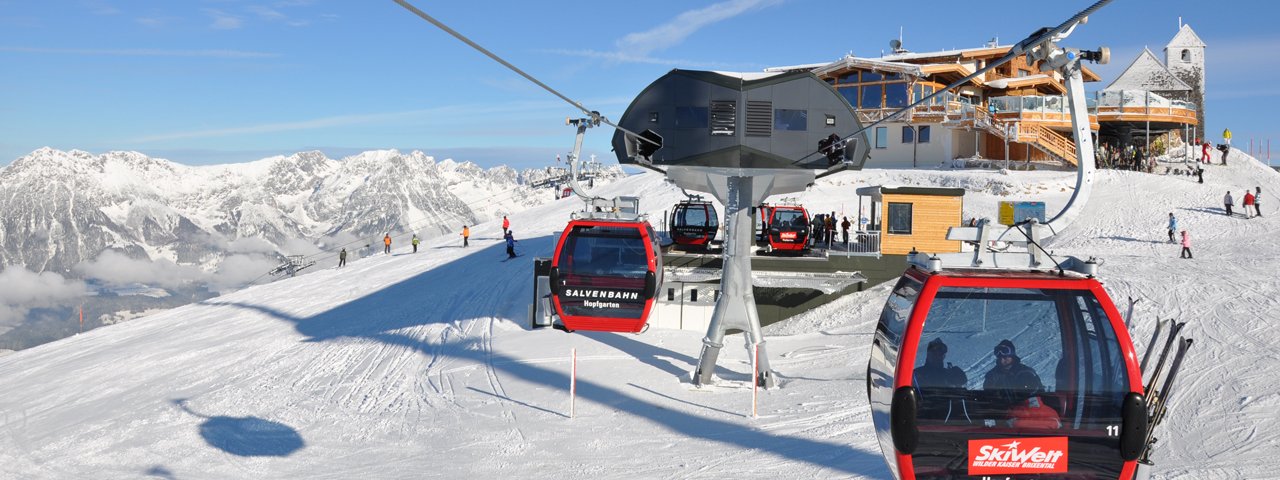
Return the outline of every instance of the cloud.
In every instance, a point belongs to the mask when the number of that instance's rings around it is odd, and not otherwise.
[[[241,27],[243,23],[240,18],[220,10],[207,8],[201,10],[206,14],[213,17],[213,22],[210,26],[210,28],[222,30],[237,29]]]
[[[85,10],[92,14],[105,16],[118,14],[122,12],[113,6],[104,1],[96,0],[82,0],[81,5]]]
[[[110,285],[117,286],[141,284],[171,288],[184,286],[203,279],[206,274],[197,267],[180,265],[166,259],[156,260],[131,258],[117,251],[107,250],[91,261],[84,261],[74,267],[72,270],[86,278],[98,280]]]
[[[646,58],[649,53],[670,48],[682,43],[690,36],[705,27],[737,16],[741,14],[779,4],[782,0],[728,0],[699,9],[686,11],[678,15],[670,21],[646,31],[627,34],[616,42],[619,52],[635,58]]]
[[[98,56],[134,56],[167,57],[201,57],[224,58],[273,58],[282,56],[276,53],[216,49],[198,50],[131,49],[78,49],[0,46],[0,51],[24,53],[53,54],[64,54]]]
[[[53,307],[73,301],[88,294],[88,290],[84,282],[77,280],[69,280],[55,273],[50,272],[34,273],[20,266],[9,266],[0,271],[0,328],[15,325],[22,322],[30,309]]]
[[[258,278],[279,264],[279,260],[271,256],[256,254],[236,254],[224,258],[219,264],[216,271],[207,281],[211,290],[225,291],[242,287]]]
[[[235,253],[272,253],[276,251],[276,247],[269,242],[263,239],[255,237],[241,237],[226,243],[224,247],[228,252]]]

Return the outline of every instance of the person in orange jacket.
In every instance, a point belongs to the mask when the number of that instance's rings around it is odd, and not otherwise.
[[[461,235],[463,236],[464,244],[463,246],[466,247],[469,245],[469,237],[470,233],[468,225],[464,225]]]
[[[391,246],[392,240],[388,232],[384,238],[384,254],[391,254]]]
[[[510,227],[510,223],[507,217],[504,214],[502,226],[504,234],[504,238],[507,233],[508,232]]]

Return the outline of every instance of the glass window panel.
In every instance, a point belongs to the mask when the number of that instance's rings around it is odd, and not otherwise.
[[[888,140],[887,131],[887,127],[876,127],[875,133],[876,143],[875,147],[879,149],[887,148]]]
[[[913,143],[915,140],[915,132],[914,127],[910,126],[902,126],[902,143]]]
[[[863,108],[881,108],[882,104],[882,85],[867,85],[862,87],[861,86],[862,93],[860,107]]]
[[[709,115],[707,107],[684,106],[676,106],[676,127],[692,129],[695,128],[707,128]]]
[[[866,71],[862,73],[861,80],[864,82],[881,81],[883,77],[879,72]]]
[[[837,90],[849,103],[851,106],[856,107],[858,106],[858,87],[838,87]]]
[[[901,203],[891,202],[887,204],[886,218],[888,223],[888,233],[895,234],[912,234],[912,204],[908,203]]]
[[[902,79],[901,75],[897,73],[886,73],[884,74],[883,75],[883,79],[889,81]]]
[[[841,76],[839,78],[839,83],[858,83],[858,72],[855,71]]]
[[[885,106],[891,108],[899,108],[904,107],[909,104],[908,100],[907,87],[906,83],[893,83],[885,85]]]
[[[931,127],[926,125],[918,127],[918,143],[929,143],[930,139]]]
[[[774,109],[774,131],[807,131],[807,110],[779,109]]]

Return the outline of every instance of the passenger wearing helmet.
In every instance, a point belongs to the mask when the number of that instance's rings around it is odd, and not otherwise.
[[[1036,371],[1022,363],[1014,345],[1009,339],[1003,339],[993,350],[997,364],[985,375],[984,388],[994,410],[1006,412],[1009,426],[1018,427],[1047,428],[1059,428],[1060,422],[1057,412],[1044,405],[1039,394],[1044,391],[1044,387]]]

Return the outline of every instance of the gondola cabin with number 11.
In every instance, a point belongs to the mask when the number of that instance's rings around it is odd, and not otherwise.
[[[590,219],[575,219],[567,225],[557,244],[550,271],[550,282],[552,305],[566,331],[585,330],[623,332],[641,332],[652,310],[657,290],[662,281],[662,258],[656,235],[651,225],[644,220]]]
[[[975,268],[943,269],[912,254],[912,263],[890,294],[875,332],[868,372],[867,390],[877,434],[890,469],[899,479],[1003,478],[1132,479],[1146,441],[1147,421],[1140,370],[1132,344],[1122,318],[1096,278],[1074,272]]]

